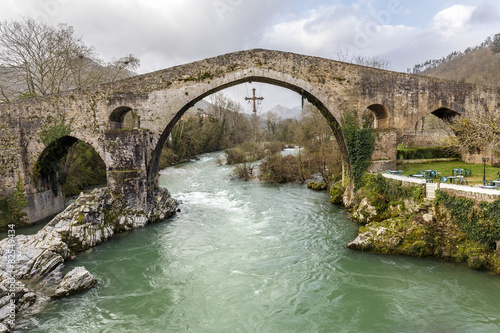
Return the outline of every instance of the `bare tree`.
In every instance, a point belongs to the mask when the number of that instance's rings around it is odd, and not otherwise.
[[[363,56],[359,54],[350,54],[348,50],[344,50],[337,53],[337,60],[350,63],[369,67],[388,70],[391,66],[390,60],[376,56],[373,57]]]
[[[453,118],[450,122],[450,127],[454,134],[447,137],[443,144],[448,148],[458,153],[473,152],[477,152],[495,148],[500,146],[500,110],[497,109],[492,111],[470,112],[463,116]]]
[[[274,137],[278,125],[282,119],[281,118],[276,112],[270,111],[266,113],[266,121],[268,134],[270,137],[270,139],[274,139]]]
[[[56,93],[61,91],[114,80],[123,77],[123,74],[138,67],[140,61],[131,55],[106,64],[99,58],[94,48],[88,45],[79,37],[75,35],[73,27],[61,23],[56,27],[27,18],[23,17],[21,21],[5,21],[0,23],[0,93],[5,102],[21,96],[32,96]]]

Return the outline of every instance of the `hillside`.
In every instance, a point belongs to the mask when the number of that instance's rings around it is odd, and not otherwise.
[[[468,47],[465,51],[461,52],[456,51],[441,59],[433,60],[429,60],[422,64],[416,65],[408,71],[417,74],[463,82],[479,84],[490,86],[500,86],[500,53],[494,53],[492,50],[493,43],[491,38],[487,38],[481,45],[474,47]]]
[[[456,81],[479,84],[491,86],[500,86],[500,54],[495,54],[488,48],[482,48],[470,53],[465,54],[439,66],[422,72],[421,74],[439,78],[448,79]]]

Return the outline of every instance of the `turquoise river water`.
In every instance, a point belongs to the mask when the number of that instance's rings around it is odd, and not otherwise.
[[[427,259],[375,255],[348,250],[344,245],[355,237],[358,226],[348,219],[343,209],[330,204],[326,194],[307,190],[305,185],[282,185],[235,181],[228,179],[232,167],[216,165],[217,153],[200,156],[199,160],[161,171],[161,185],[167,187],[176,199],[182,200],[181,212],[164,222],[119,235],[68,263],[67,269],[82,265],[98,277],[99,285],[84,293],[49,303],[41,313],[26,319],[20,332],[96,332],[500,332],[500,277],[471,270],[463,266]]]

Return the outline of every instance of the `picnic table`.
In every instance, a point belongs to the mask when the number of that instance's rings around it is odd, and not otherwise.
[[[467,176],[472,176],[472,171],[470,169],[460,168],[454,168],[452,171],[452,175],[455,176],[460,176],[458,175]]]
[[[439,172],[435,170],[420,170],[419,174],[420,173],[421,173],[425,175],[426,176],[434,178],[438,178],[439,176]]]
[[[444,177],[441,177],[439,181],[441,183],[446,183],[449,181],[450,184],[468,184],[466,179],[465,181],[463,177],[464,176],[448,176]]]

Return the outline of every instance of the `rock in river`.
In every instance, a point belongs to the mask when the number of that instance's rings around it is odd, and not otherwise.
[[[54,297],[59,297],[71,295],[90,288],[96,284],[97,284],[97,279],[87,270],[82,266],[80,266],[75,268],[66,274],[61,282],[55,291]]]

